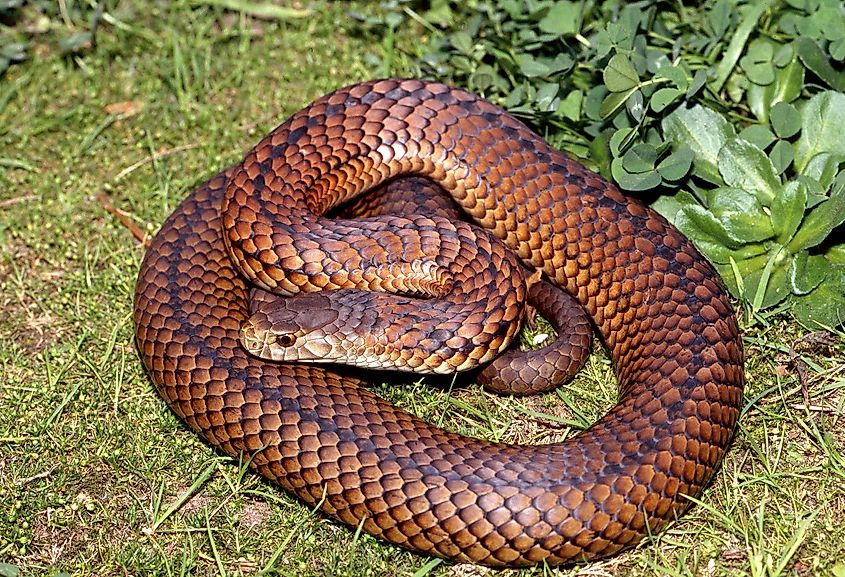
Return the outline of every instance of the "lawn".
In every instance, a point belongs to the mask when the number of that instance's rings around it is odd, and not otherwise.
[[[742,418],[732,448],[702,501],[666,532],[613,559],[573,568],[502,572],[432,560],[380,542],[321,515],[215,450],[188,430],[157,395],[137,356],[133,338],[132,291],[144,247],[132,230],[152,235],[180,200],[205,179],[235,161],[263,135],[315,97],[347,83],[412,70],[409,58],[395,46],[429,41],[425,27],[397,30],[395,36],[375,38],[350,24],[352,11],[379,16],[377,3],[314,2],[260,18],[224,8],[250,2],[187,0],[168,3],[122,2],[102,15],[93,46],[77,39],[76,51],[62,52],[59,40],[83,29],[93,10],[52,12],[41,20],[28,8],[14,26],[45,28],[30,38],[29,57],[0,76],[0,577],[12,575],[493,575],[845,575],[845,340],[842,333],[807,331],[786,313],[762,319],[743,318],[748,384]],[[612,405],[616,392],[613,371],[599,344],[572,386],[540,397],[516,400],[483,393],[478,388],[438,389],[412,379],[402,387],[375,385],[377,391],[412,412],[459,432],[501,441],[538,443],[556,441],[589,424]]]

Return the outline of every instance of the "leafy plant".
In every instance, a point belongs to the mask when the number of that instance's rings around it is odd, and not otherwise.
[[[845,6],[835,0],[748,1],[744,3],[716,0],[702,9],[644,1],[621,5],[610,0],[495,0],[414,2],[394,0],[383,3],[379,18],[361,19],[371,30],[418,22],[429,35],[425,48],[408,47],[417,58],[418,73],[451,81],[482,94],[523,118],[558,145],[591,162],[625,190],[659,196],[655,206],[686,233],[719,270],[731,290],[755,312],[785,303],[808,326],[841,324],[845,319],[845,248],[834,240],[845,210],[842,137],[845,83]]]

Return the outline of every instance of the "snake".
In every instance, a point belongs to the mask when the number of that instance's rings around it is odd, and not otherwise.
[[[250,298],[251,315],[241,330],[241,343],[252,355],[271,360],[340,363],[349,366],[385,368],[383,347],[376,355],[378,340],[371,327],[387,317],[383,308],[378,315],[364,315],[371,307],[359,305],[355,297],[344,299],[343,291],[322,291],[310,297],[280,298],[266,291],[255,289]],[[471,374],[471,379],[491,392],[513,395],[530,395],[551,390],[570,381],[589,358],[592,330],[587,314],[568,293],[539,278],[530,278],[527,290],[527,303],[550,323],[557,335],[540,348],[524,350],[514,348],[501,353],[491,362]],[[332,211],[335,216],[346,218],[365,218],[386,215],[419,215],[445,218],[455,221],[464,219],[459,206],[435,184],[419,177],[405,177],[375,188]],[[316,343],[320,354],[309,354],[308,343]],[[409,364],[393,365],[396,370],[414,370]],[[405,334],[404,347],[412,349]],[[417,316],[414,323],[417,330],[421,319]],[[355,340],[364,341],[356,347]]]
[[[492,566],[560,565],[605,557],[631,547],[675,520],[708,485],[728,448],[740,413],[744,383],[742,342],[736,317],[718,275],[691,243],[661,215],[553,147],[499,107],[472,93],[437,82],[412,79],[386,79],[357,83],[319,98],[263,138],[240,162],[202,184],[179,205],[152,240],[141,263],[135,291],[134,316],[139,354],[158,392],[187,426],[225,454],[245,458],[253,470],[326,514],[381,539],[423,554]],[[239,345],[240,328],[249,316],[249,293],[256,285],[282,293],[314,290],[356,276],[335,267],[348,260],[357,267],[393,243],[375,238],[357,254],[358,235],[320,237],[328,230],[321,214],[375,186],[399,176],[426,177],[449,193],[471,220],[501,240],[523,264],[573,296],[589,316],[612,361],[619,384],[618,402],[597,422],[562,442],[531,446],[491,442],[448,432],[400,409],[373,393],[362,378],[334,367],[258,360]]]

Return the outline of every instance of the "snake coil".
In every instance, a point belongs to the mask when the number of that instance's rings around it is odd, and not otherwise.
[[[380,80],[346,87],[318,100],[269,134],[236,166],[216,176],[192,193],[163,225],[143,259],[136,287],[135,318],[140,355],[162,397],[190,427],[228,455],[250,455],[254,470],[341,521],[414,551],[495,566],[551,565],[606,556],[633,545],[680,514],[709,481],[729,442],[738,416],[744,382],[742,349],[736,321],[718,277],[690,243],[660,216],[550,146],[502,110],[472,94],[441,84],[415,80]],[[446,432],[398,409],[368,391],[359,380],[315,366],[267,363],[249,356],[237,343],[241,324],[248,316],[249,278],[287,293],[313,289],[309,282],[335,283],[336,263],[354,252],[340,235],[324,241],[311,225],[326,226],[318,215],[389,178],[410,174],[422,175],[444,187],[472,219],[501,239],[525,264],[574,296],[588,313],[611,354],[621,387],[618,405],[591,427],[565,442],[543,446],[499,445]]]

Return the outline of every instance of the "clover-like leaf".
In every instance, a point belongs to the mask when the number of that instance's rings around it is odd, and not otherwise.
[[[766,149],[770,144],[776,140],[775,134],[764,124],[751,124],[740,132],[739,137],[755,145],[762,150]]]
[[[770,115],[771,123],[777,135],[781,138],[788,138],[794,135],[801,129],[801,116],[797,109],[791,104],[786,102],[780,101],[773,106],[770,111]]]
[[[782,174],[789,166],[792,162],[794,158],[793,146],[789,141],[783,140],[779,140],[768,155],[775,169],[777,174]]]
[[[676,181],[687,175],[691,167],[694,155],[691,149],[686,146],[681,146],[658,164],[657,170],[665,180]]]
[[[628,172],[624,167],[622,159],[618,158],[614,158],[611,164],[611,172],[614,180],[622,189],[633,191],[638,191],[649,190],[658,186],[661,182],[661,176],[657,172],[653,170],[637,173]]]
[[[773,61],[774,49],[772,43],[766,40],[758,39],[750,43],[747,53],[740,60],[740,65],[746,73],[749,80],[755,84],[764,85],[771,84],[775,79],[775,69]]]
[[[576,34],[580,28],[580,24],[581,14],[583,9],[582,5],[566,0],[558,0],[552,6],[544,17],[538,23],[539,29],[544,32],[560,36]]]
[[[637,87],[639,85],[640,79],[629,58],[623,54],[617,53],[609,61],[603,72],[604,85],[612,92],[625,92]]]

